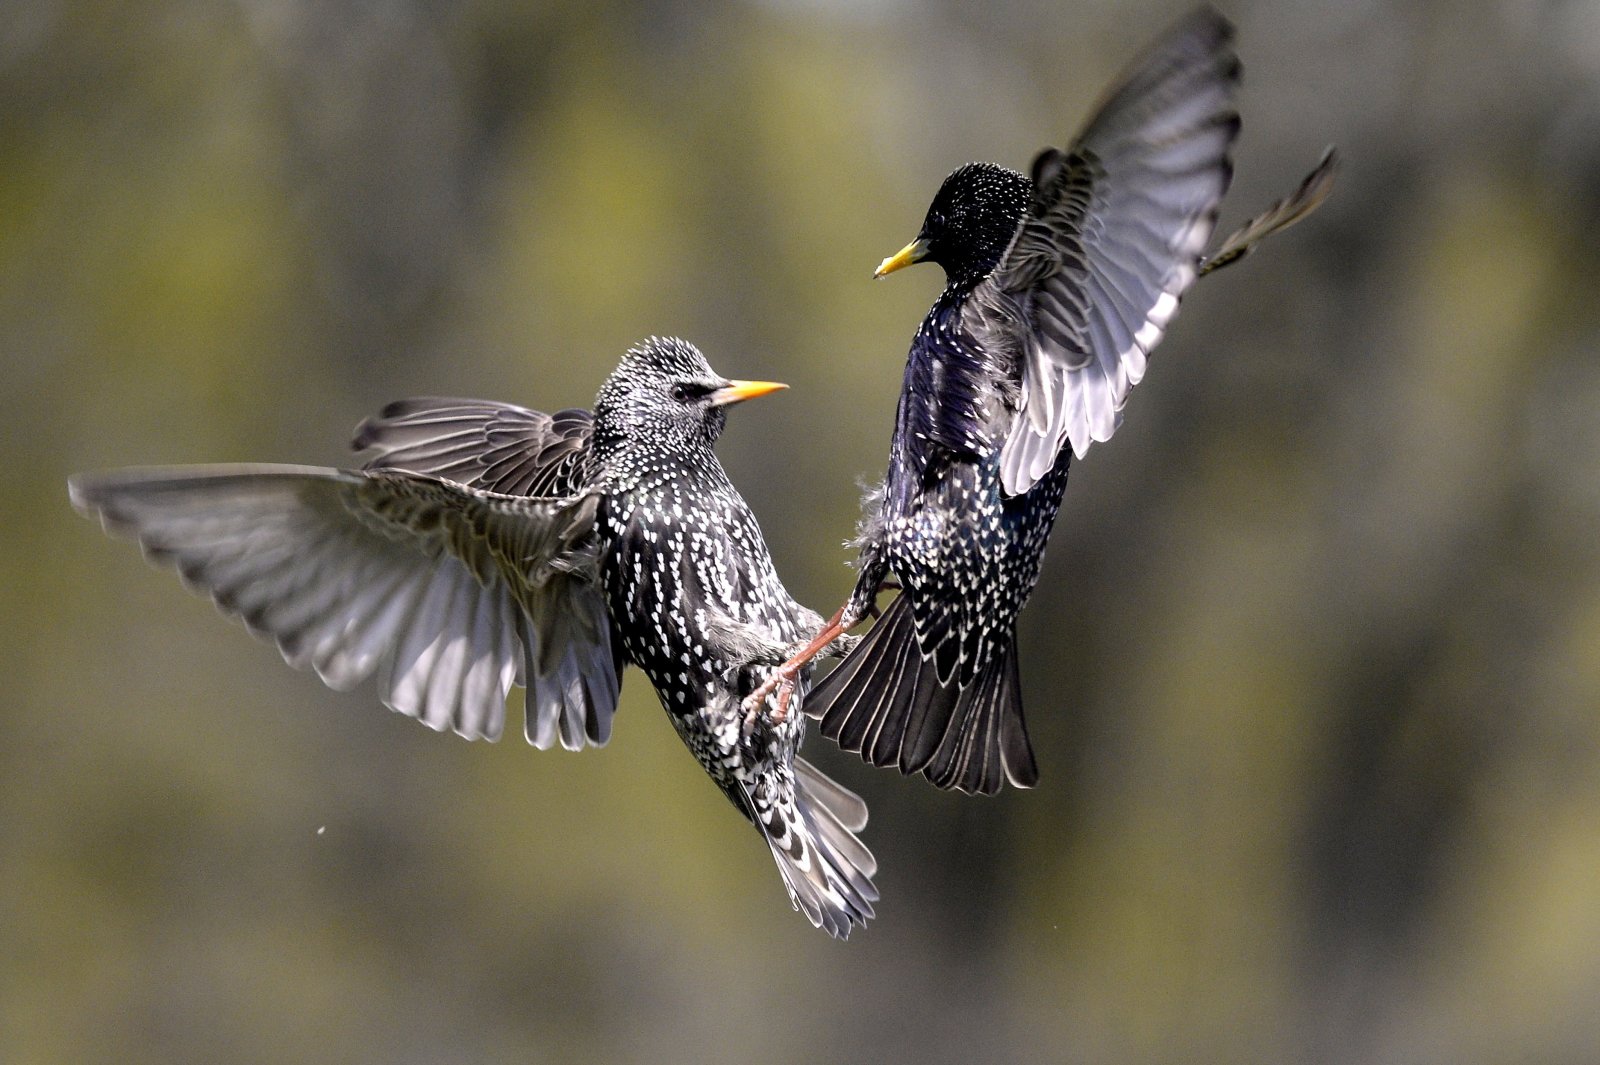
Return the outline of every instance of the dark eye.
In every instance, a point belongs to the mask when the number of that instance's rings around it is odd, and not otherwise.
[[[686,402],[696,394],[692,386],[682,383],[674,385],[671,390],[671,395],[674,400],[680,402]]]

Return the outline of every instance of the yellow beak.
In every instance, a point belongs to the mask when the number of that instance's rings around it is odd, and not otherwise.
[[[874,272],[874,278],[880,279],[896,271],[924,260],[928,253],[928,241],[919,238],[906,246],[894,255],[884,260]]]
[[[733,380],[723,387],[711,393],[709,398],[712,406],[722,406],[737,403],[788,388],[787,384],[778,382]]]

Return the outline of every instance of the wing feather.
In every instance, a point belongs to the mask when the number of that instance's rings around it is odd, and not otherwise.
[[[176,568],[186,583],[275,643],[291,666],[314,669],[332,688],[349,688],[379,669],[383,702],[437,729],[494,740],[503,731],[506,695],[515,681],[528,687],[529,738],[559,737],[569,749],[606,742],[620,687],[610,623],[599,588],[593,497],[523,498],[468,487],[432,476],[386,468],[352,471],[296,466],[240,465],[125,471],[75,477],[68,485],[75,507],[101,520],[109,533],[137,540],[152,560]]]
[[[1227,155],[1239,127],[1233,101],[1239,67],[1231,49],[1232,28],[1217,13],[1204,9],[1179,24],[1130,69],[1068,151],[1049,149],[1034,162],[1034,199],[1004,259],[973,295],[970,327],[985,343],[1018,354],[1019,408],[1001,454],[1004,490],[1018,495],[1046,474],[1067,444],[1081,457],[1093,442],[1109,439],[1120,423],[1120,411],[1197,269],[1232,171]]]
[[[581,487],[584,461],[592,434],[592,417],[588,411],[572,408],[549,414],[495,401],[439,397],[420,397],[394,402],[358,427],[352,446],[376,452],[366,463],[366,469],[401,469],[447,479],[471,488],[516,496],[564,496],[576,493]]]

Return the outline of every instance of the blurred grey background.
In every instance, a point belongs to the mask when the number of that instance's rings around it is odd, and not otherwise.
[[[0,575],[0,1062],[263,1062],[1596,1062],[1600,1057],[1600,10],[1594,0],[1231,4],[1247,78],[1228,227],[1288,190],[1331,141],[1347,164],[1324,211],[1191,293],[1115,439],[1079,466],[1021,637],[1027,705],[1044,777],[1038,789],[985,801],[939,793],[812,742],[807,752],[870,801],[881,919],[842,945],[793,914],[765,849],[681,748],[642,677],[631,674],[612,746],[583,756],[444,738],[382,709],[370,689],[332,694],[68,510],[65,475],[113,465],[242,460],[343,463],[350,428],[389,399],[419,393],[482,395],[548,409],[585,404],[626,345],[651,332],[688,336],[728,375],[787,379],[794,390],[736,411],[722,449],[796,594],[826,614],[844,595],[859,479],[881,473],[904,351],[942,279],[932,266],[873,284],[870,269],[911,237],[942,175],[969,158],[1026,166],[1039,146],[1066,141],[1113,73],[1186,6],[1182,2],[718,0],[706,4],[16,0],[0,9],[0,428],[7,468]]]

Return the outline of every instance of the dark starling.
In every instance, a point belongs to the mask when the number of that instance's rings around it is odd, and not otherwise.
[[[713,453],[729,405],[784,386],[724,379],[686,341],[654,338],[628,352],[597,396],[594,413],[567,409],[552,416],[497,402],[425,398],[395,403],[359,428],[355,446],[377,451],[361,470],[254,465],[120,471],[72,478],[73,505],[130,538],[257,633],[275,640],[287,661],[344,690],[381,668],[381,699],[396,710],[470,738],[499,738],[511,684],[526,685],[526,736],[536,747],[603,745],[609,738],[624,662],[647,673],[680,737],[738,810],[763,832],[796,907],[814,924],[841,938],[873,914],[875,860],[856,836],[868,816],[863,801],[798,758],[802,722],[743,712],[741,703],[822,620],[792,599],[779,581],[756,521]]]
[[[1180,22],[1129,69],[1070,148],[1042,151],[1028,176],[986,162],[964,165],[945,178],[914,241],[879,267],[877,277],[926,259],[944,267],[948,282],[912,340],[883,484],[868,500],[861,533],[858,583],[845,607],[786,670],[871,613],[891,571],[903,589],[859,646],[813,690],[805,710],[821,718],[823,733],[873,763],[923,773],[937,786],[981,793],[1036,783],[1038,773],[1022,715],[1015,638],[1017,618],[1039,576],[1042,554],[1059,508],[1072,455],[1110,437],[1184,291],[1206,267],[1202,255],[1231,176],[1229,152],[1239,128],[1233,98],[1239,70],[1227,21],[1207,8]],[[1241,258],[1258,239],[1306,214],[1326,194],[1333,161],[1330,154],[1295,195],[1240,230],[1218,251],[1217,266]]]

